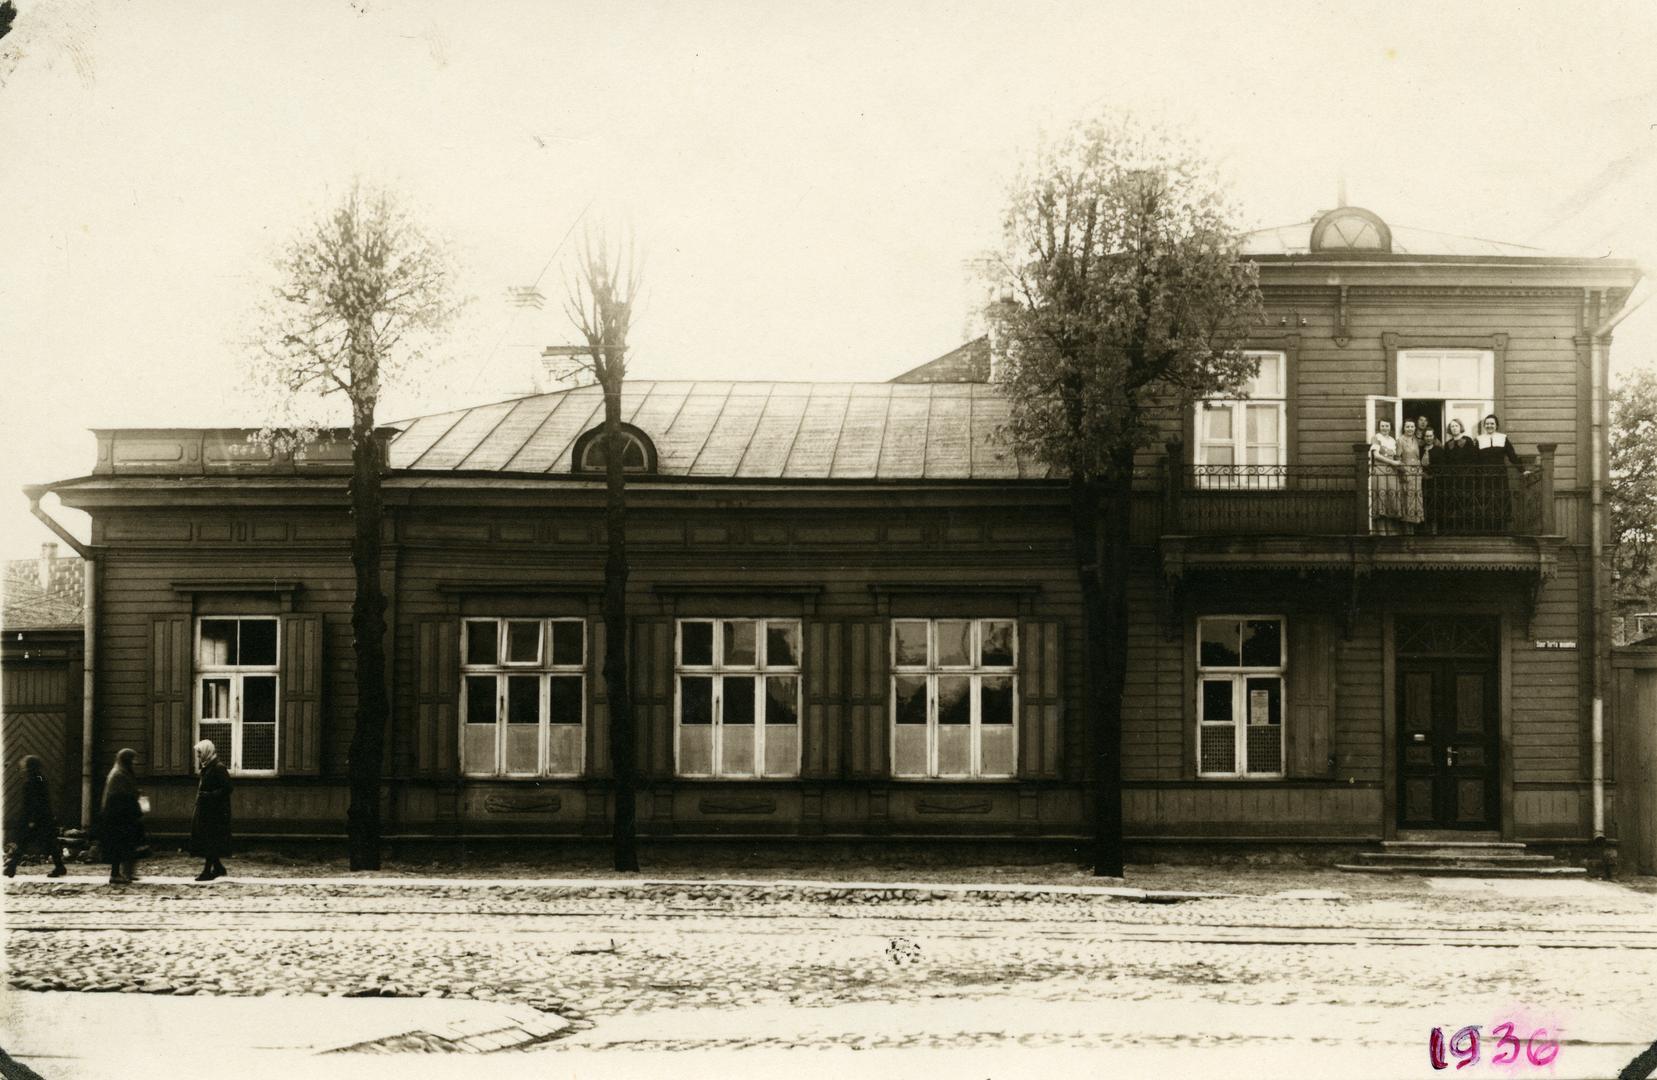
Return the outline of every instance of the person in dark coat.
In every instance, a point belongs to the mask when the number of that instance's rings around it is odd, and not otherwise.
[[[6,877],[13,877],[22,859],[31,852],[37,850],[49,855],[54,865],[47,877],[64,877],[67,872],[58,838],[57,823],[51,807],[48,783],[43,772],[43,764],[39,756],[27,755],[20,760],[19,766],[24,775],[24,784],[20,819],[10,831],[16,838],[16,847],[5,860],[3,872]]]
[[[194,880],[204,882],[227,874],[220,858],[229,852],[231,841],[231,783],[228,770],[218,757],[213,742],[203,739],[194,746],[200,778],[191,831],[190,851],[204,858],[203,870]]]
[[[1499,418],[1493,414],[1483,417],[1476,441],[1475,462],[1483,495],[1481,502],[1481,527],[1487,531],[1505,531],[1510,527],[1512,517],[1511,466],[1519,464],[1517,452],[1505,434],[1499,430]]]
[[[1433,479],[1433,489],[1436,493],[1436,510],[1434,514],[1442,531],[1453,533],[1464,531],[1472,520],[1475,495],[1470,482],[1470,468],[1473,464],[1477,448],[1475,440],[1465,433],[1460,419],[1452,419],[1448,422],[1444,441],[1433,451],[1429,461],[1429,469]]]
[[[118,752],[115,763],[108,775],[102,797],[99,828],[99,838],[105,859],[110,865],[110,884],[127,884],[136,879],[135,866],[138,850],[144,839],[139,789],[133,770],[137,752],[125,747]]]

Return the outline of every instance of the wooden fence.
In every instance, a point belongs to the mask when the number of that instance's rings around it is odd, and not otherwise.
[[[1616,819],[1619,841],[1619,858],[1624,871],[1648,875],[1657,874],[1657,647],[1630,647],[1614,650],[1614,765],[1616,784]]]

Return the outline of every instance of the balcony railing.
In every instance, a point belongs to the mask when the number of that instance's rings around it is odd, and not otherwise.
[[[1403,468],[1371,467],[1367,444],[1355,445],[1351,465],[1192,465],[1184,461],[1182,444],[1170,441],[1163,465],[1163,533],[1181,535],[1552,535],[1554,444],[1541,444],[1536,455],[1521,455],[1520,465]]]

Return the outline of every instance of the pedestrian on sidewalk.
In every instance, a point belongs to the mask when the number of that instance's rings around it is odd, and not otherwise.
[[[227,873],[220,858],[229,852],[231,841],[231,783],[227,769],[217,756],[214,743],[203,739],[194,746],[200,779],[192,824],[190,847],[191,852],[204,858],[203,870],[194,880],[202,882],[210,881]]]
[[[107,776],[101,804],[99,837],[105,859],[110,865],[110,884],[128,884],[136,879],[135,867],[138,849],[144,840],[140,794],[133,770],[137,751],[124,747],[118,752],[114,765]]]
[[[3,873],[7,877],[13,877],[21,860],[35,849],[50,856],[54,866],[47,877],[61,877],[67,874],[58,835],[57,823],[51,807],[49,786],[43,772],[43,761],[34,754],[20,758],[19,767],[25,776],[20,818],[14,827],[7,830],[17,838],[15,848],[5,861]]]

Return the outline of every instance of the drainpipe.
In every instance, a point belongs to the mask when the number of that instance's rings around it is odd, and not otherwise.
[[[1605,802],[1604,769],[1605,757],[1604,700],[1607,678],[1607,589],[1604,580],[1603,555],[1606,536],[1604,489],[1607,478],[1607,397],[1609,350],[1612,331],[1651,297],[1648,291],[1638,302],[1624,306],[1594,329],[1590,336],[1591,415],[1590,420],[1591,465],[1590,478],[1591,514],[1591,586],[1594,648],[1591,729],[1592,826],[1595,842],[1603,842],[1605,838]]]
[[[83,829],[90,829],[92,822],[94,711],[94,697],[96,662],[96,562],[89,548],[40,507],[40,499],[50,491],[49,485],[30,485],[23,489],[30,502],[29,511],[83,559],[83,665],[80,822]]]

